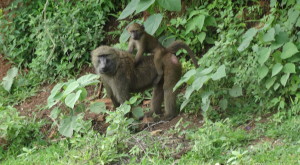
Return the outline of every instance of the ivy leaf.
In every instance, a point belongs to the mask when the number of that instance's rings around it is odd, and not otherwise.
[[[193,78],[196,73],[196,70],[194,69],[192,69],[187,72],[185,74],[182,78],[178,81],[173,90],[175,90],[184,83],[189,81],[189,80]]]
[[[229,92],[230,96],[235,97],[243,96],[242,95],[242,88],[239,86],[235,86],[237,85],[233,86],[233,88],[229,90]]]
[[[125,18],[132,14],[136,9],[138,4],[140,0],[132,0],[126,7],[122,12],[119,17],[118,20],[124,19]]]
[[[281,71],[283,67],[282,65],[283,64],[277,63],[273,66],[272,71],[272,77],[276,75]]]
[[[273,28],[269,29],[268,31],[263,37],[264,42],[268,42],[276,40],[275,39],[275,29]]]
[[[256,34],[257,34],[258,30],[255,28],[251,28],[243,35],[242,39],[243,37],[243,40],[239,47],[238,46],[238,51],[240,52],[246,49],[247,47],[248,49],[248,47]]]
[[[295,44],[291,42],[287,43],[283,46],[283,51],[281,55],[282,60],[283,59],[286,59],[293,56],[294,55],[298,52],[299,52]]]
[[[106,109],[106,107],[105,103],[101,102],[95,102],[91,104],[89,108],[91,112],[93,112],[97,114],[102,113],[100,112],[105,113]]]
[[[260,67],[257,71],[258,75],[260,80],[267,76],[267,75],[269,71],[268,67],[267,67],[264,65]]]
[[[119,41],[121,43],[126,43],[130,36],[130,35],[126,29],[127,28],[125,28],[120,36]]]
[[[8,70],[6,75],[3,79],[3,82],[1,83],[4,89],[8,92],[10,92],[14,79],[17,76],[18,72],[18,68],[14,67]]]
[[[267,48],[263,47],[259,49],[258,53],[259,57],[258,58],[258,62],[261,64],[259,65],[263,65],[268,59],[271,53],[271,48]]]
[[[199,77],[194,81],[192,85],[193,89],[197,90],[198,91],[201,87],[202,89],[203,84],[209,80],[211,78],[208,76],[202,76],[204,77]]]
[[[286,63],[283,69],[283,72],[286,73],[296,73],[295,68],[295,64],[291,63],[287,63],[287,65]]]
[[[187,99],[189,99],[192,93],[195,91],[193,87],[192,86],[188,86],[185,93],[184,97]]]
[[[159,5],[164,8],[170,11],[180,11],[181,9],[181,0],[158,0]]]
[[[290,75],[288,72],[287,74],[285,74],[281,77],[280,81],[283,86],[286,86],[286,84]]]
[[[145,28],[146,32],[152,35],[155,33],[159,26],[162,20],[163,16],[160,14],[154,14],[149,17],[148,18],[144,23],[144,25],[146,28],[146,30]]]
[[[81,87],[85,87],[85,86],[98,83],[99,81],[98,79],[100,78],[99,75],[93,74],[89,74],[85,75],[81,77],[78,79],[77,80],[77,81],[80,85]]]
[[[225,66],[226,65],[222,65],[217,69],[216,74],[215,72],[212,76],[212,78],[215,82],[215,80],[218,80],[224,77],[226,77]]]
[[[139,13],[149,8],[149,6],[150,6],[156,1],[154,0],[140,0],[138,4],[136,9],[136,13]]]

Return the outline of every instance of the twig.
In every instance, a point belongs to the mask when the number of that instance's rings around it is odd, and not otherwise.
[[[166,123],[170,121],[161,121],[157,122],[153,124],[149,125],[151,123],[146,124],[149,126],[142,130],[144,131],[149,128],[149,129],[154,126],[162,123]]]

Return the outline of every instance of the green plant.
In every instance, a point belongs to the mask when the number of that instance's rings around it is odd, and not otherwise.
[[[58,129],[61,134],[67,137],[71,137],[73,134],[73,130],[78,132],[81,130],[85,130],[89,128],[87,124],[83,122],[82,117],[83,119],[83,113],[86,109],[86,105],[82,102],[87,98],[87,91],[84,87],[97,84],[99,81],[99,75],[89,74],[79,78],[76,80],[71,80],[65,83],[59,83],[54,86],[49,97],[48,98],[48,102],[47,107],[50,108],[59,103],[61,104],[52,110],[50,117],[54,120],[54,124],[58,125]],[[97,102],[90,105],[89,110],[96,113],[105,112],[106,108],[104,103],[97,103]],[[65,111],[60,108],[64,102],[67,107],[67,111]],[[59,124],[55,120],[61,118]]]
[[[21,152],[21,148],[24,147],[31,147],[36,143],[37,143],[42,140],[43,136],[39,129],[45,124],[41,121],[37,122],[34,118],[33,120],[27,119],[23,116],[19,116],[19,115],[18,111],[14,108],[9,106],[2,106],[0,103],[0,137],[1,141],[6,143],[0,143],[0,148],[5,149],[3,148],[8,148],[8,152],[15,154],[17,154]],[[0,156],[0,160],[4,157]]]

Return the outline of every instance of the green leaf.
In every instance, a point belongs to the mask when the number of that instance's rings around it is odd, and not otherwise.
[[[275,83],[274,88],[275,92],[280,86],[280,84],[279,83]]]
[[[189,99],[192,93],[195,91],[193,87],[192,86],[188,86],[185,92],[185,96],[184,94],[185,99]]]
[[[189,80],[193,78],[196,73],[196,70],[194,69],[192,69],[187,72],[185,74],[182,78],[178,81],[173,90],[175,90],[184,83],[189,81]]]
[[[70,137],[73,135],[73,132],[76,127],[77,123],[77,116],[70,116],[64,119],[62,119],[61,124],[60,124],[58,129],[59,131],[63,136]]]
[[[228,102],[227,99],[223,99],[219,102],[219,106],[220,106],[222,110],[226,110],[228,106]]]
[[[196,29],[197,28],[198,28],[200,32],[202,30],[205,19],[205,15],[199,15],[197,16],[188,22],[186,26],[187,26],[186,33],[187,34],[191,31]]]
[[[217,27],[217,24],[215,18],[212,16],[207,16],[205,19],[205,23],[203,23],[207,26],[210,26]]]
[[[287,65],[286,63],[283,69],[283,72],[286,73],[296,73],[295,68],[295,64],[291,63],[287,63]]]
[[[86,89],[84,88],[80,88],[80,89],[82,92],[80,95],[79,99],[80,101],[84,101],[87,97],[88,93]]]
[[[226,65],[222,65],[217,69],[216,74],[215,72],[212,76],[212,78],[215,82],[215,80],[218,80],[224,77],[226,77],[225,66]]]
[[[154,0],[140,0],[140,1],[137,6],[136,10],[136,14],[137,13],[141,12],[149,8],[149,6],[150,6],[156,1]]]
[[[271,48],[267,48],[263,47],[259,49],[258,53],[259,57],[258,58],[258,62],[261,64],[259,65],[263,65],[268,59],[271,53]]]
[[[283,64],[277,63],[273,66],[272,71],[272,77],[276,75],[281,71],[283,67],[282,65]]]
[[[266,74],[267,75],[269,71],[268,67],[267,67],[264,65],[260,67],[257,71],[258,75],[260,80],[264,78],[265,76],[266,78]]]
[[[69,83],[66,89],[63,93],[64,96],[66,96],[78,88],[80,85],[77,81],[73,81],[75,82],[71,82],[70,85]]]
[[[181,9],[181,0],[158,0],[159,5],[164,8],[170,11],[180,11]]]
[[[208,76],[202,76],[204,77],[199,77],[193,82],[192,87],[193,89],[198,91],[201,87],[202,89],[203,84],[209,80],[211,78]]]
[[[136,9],[138,4],[140,0],[132,0],[126,7],[122,12],[119,17],[118,20],[124,19],[125,18],[132,14]]]
[[[286,86],[286,84],[290,75],[288,72],[287,74],[285,74],[281,77],[280,81],[283,86]]]
[[[146,27],[145,31],[148,33],[152,35],[155,33],[159,26],[162,20],[163,16],[160,14],[154,14],[149,17],[148,18],[144,23],[145,28]]]
[[[130,36],[130,35],[126,29],[127,28],[125,28],[120,36],[119,41],[121,43],[126,43]]]
[[[295,44],[291,42],[287,43],[283,46],[283,51],[281,55],[282,60],[283,59],[286,59],[293,56],[294,55],[298,52],[299,52],[296,46],[297,45],[293,45]]]
[[[8,92],[10,92],[14,79],[17,76],[18,72],[18,68],[14,67],[8,70],[6,75],[3,79],[3,82],[1,83],[4,89]]]
[[[105,113],[106,111],[106,107],[105,103],[101,102],[95,102],[91,104],[89,108],[91,112],[93,112],[97,114],[101,113]]]
[[[188,99],[184,100],[185,101],[181,104],[180,108],[180,111],[184,109],[183,108],[190,102],[190,99]]]
[[[57,119],[57,118],[61,111],[62,110],[57,107],[56,107],[51,111],[50,116],[52,119]]]
[[[201,32],[198,36],[198,39],[201,44],[202,44],[206,36],[206,33],[205,32]]]
[[[268,90],[274,83],[276,79],[276,77],[273,77],[267,80],[265,85]]]
[[[51,94],[48,98],[48,99],[51,98],[55,97],[60,91],[61,89],[65,84],[66,83],[59,83],[55,85],[51,91]]]
[[[269,29],[268,31],[263,37],[264,42],[276,41],[275,40],[275,29],[273,28]]]
[[[135,119],[139,119],[143,117],[144,116],[143,109],[141,107],[137,107],[133,109],[132,112],[133,116]]]
[[[78,90],[75,95],[75,93],[72,93],[68,95],[67,96],[65,100],[65,104],[69,107],[73,109],[75,104],[78,100],[82,91],[80,90]]]
[[[229,90],[229,92],[230,96],[235,97],[243,96],[242,95],[242,88],[239,86],[235,86],[237,85],[233,86],[233,88]]]
[[[80,85],[82,87],[86,87],[84,86],[95,84],[99,82],[99,77],[100,79],[99,75],[93,74],[89,74],[85,75],[81,77],[78,79],[77,80],[77,81]]]
[[[243,35],[242,39],[243,37],[243,40],[239,47],[238,46],[238,51],[240,52],[246,49],[246,47],[247,49],[253,39],[253,37],[257,34],[258,30],[255,28],[251,28]]]

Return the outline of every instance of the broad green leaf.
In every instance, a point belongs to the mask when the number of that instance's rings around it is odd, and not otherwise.
[[[146,32],[152,35],[155,33],[159,26],[162,20],[163,16],[160,14],[154,14],[149,17],[148,18],[144,23],[145,29]]]
[[[196,16],[197,17],[190,19],[192,20],[189,20],[186,26],[187,26],[186,33],[187,34],[191,31],[196,29],[197,28],[198,28],[200,32],[202,30],[205,19],[205,16],[203,15],[200,15]]]
[[[263,47],[259,49],[258,53],[259,57],[258,58],[258,62],[261,64],[259,65],[263,65],[268,59],[271,53],[271,48],[267,48]]]
[[[269,71],[268,67],[267,67],[264,65],[260,67],[260,69],[259,67],[257,71],[259,78],[260,79],[264,79],[262,78],[266,77],[266,75],[267,75]]]
[[[214,93],[210,91],[206,91],[208,92],[205,92],[201,95],[202,99],[202,104],[201,105],[202,111],[205,111],[203,112],[207,111],[210,105],[210,101],[209,97]]]
[[[275,42],[272,42],[271,49],[274,50],[275,50],[281,47],[281,46],[289,41],[289,37],[287,33],[288,32],[279,32],[275,37]]]
[[[198,36],[198,39],[201,44],[202,44],[206,36],[206,33],[205,32],[201,32]]]
[[[295,68],[295,64],[291,63],[287,63],[287,65],[286,63],[283,69],[283,72],[286,73],[296,73]]]
[[[80,88],[80,89],[82,92],[80,95],[79,99],[80,101],[84,101],[87,97],[88,93],[86,89],[84,88]]]
[[[51,94],[48,98],[48,99],[51,98],[55,97],[60,91],[61,89],[65,84],[66,83],[59,83],[55,85],[51,91]]]
[[[75,104],[78,100],[82,91],[80,90],[78,90],[75,95],[75,93],[72,93],[68,95],[67,96],[65,99],[65,104],[69,107],[73,109]]]
[[[106,107],[105,103],[101,102],[95,102],[91,104],[89,108],[91,112],[93,112],[97,114],[101,113],[105,113],[106,109]]]
[[[283,67],[282,65],[283,64],[277,63],[273,66],[272,71],[272,77],[276,75],[281,71]]]
[[[223,99],[219,102],[219,106],[220,106],[222,110],[226,110],[228,106],[228,102],[227,99]]]
[[[212,72],[214,68],[215,67],[211,66],[208,68],[203,69],[200,73],[202,74],[200,75],[206,75]]]
[[[215,18],[211,16],[207,16],[205,19],[205,24],[206,26],[210,26],[217,27],[217,24]]]
[[[71,82],[70,85],[69,83],[66,89],[63,93],[64,96],[66,96],[78,88],[80,85],[77,81],[73,81],[75,82]]]
[[[143,11],[149,8],[149,6],[150,6],[156,1],[154,0],[140,0],[138,4],[136,9],[136,13],[142,12]]]
[[[212,78],[215,82],[215,80],[218,80],[224,77],[226,77],[225,66],[226,65],[222,65],[217,69],[216,74],[215,72],[212,76]]]
[[[181,0],[158,0],[159,5],[164,8],[170,11],[180,11],[181,9]]]
[[[246,49],[246,47],[247,49],[253,39],[253,37],[257,34],[258,30],[255,28],[251,28],[243,35],[242,39],[243,37],[243,40],[239,47],[238,46],[238,51],[240,52]]]
[[[184,100],[185,101],[181,104],[180,108],[180,111],[184,109],[183,108],[190,102],[190,99],[188,99]]]
[[[137,107],[133,109],[132,112],[133,116],[135,119],[139,119],[143,117],[144,116],[143,109],[141,107]]]
[[[275,29],[273,28],[269,29],[268,31],[263,37],[264,42],[268,42],[276,40],[275,39]]]
[[[196,73],[196,70],[194,69],[192,69],[187,72],[185,74],[182,78],[178,81],[173,90],[175,90],[184,83],[187,82],[192,78],[193,78]]]
[[[125,28],[120,36],[119,41],[121,43],[126,43],[130,36],[130,35],[126,29],[127,28]]]
[[[122,12],[119,17],[118,20],[124,19],[125,18],[132,14],[136,9],[138,4],[140,0],[132,0],[126,7]]]
[[[88,85],[95,84],[99,82],[99,77],[100,79],[99,75],[93,74],[89,74],[85,75],[81,77],[78,79],[77,78],[77,82],[81,85],[79,86],[84,87]]]
[[[8,70],[6,75],[3,79],[2,83],[1,83],[4,89],[8,92],[10,92],[15,76],[16,77],[18,73],[18,68],[14,67]]]
[[[84,103],[80,103],[76,105],[74,112],[79,113],[85,112],[86,111],[86,107]]]
[[[193,82],[192,87],[193,89],[198,91],[201,87],[202,89],[203,84],[209,80],[211,78],[208,76],[202,76],[204,77],[199,77]]]
[[[184,94],[185,99],[189,99],[192,93],[195,91],[192,86],[188,86],[185,92],[185,96]]]
[[[266,88],[269,89],[274,83],[276,79],[276,77],[271,77],[273,78],[268,79],[265,84]]]
[[[276,91],[280,86],[280,84],[279,83],[275,83],[274,86],[274,90]]]
[[[288,72],[287,74],[285,74],[281,77],[280,81],[283,86],[286,86],[286,84],[290,75]]]
[[[240,86],[236,86],[236,85],[232,87],[233,88],[229,90],[229,92],[230,96],[234,97],[238,97],[243,95],[242,92],[242,88]]]
[[[294,55],[298,52],[299,52],[296,46],[297,45],[293,45],[295,44],[291,42],[287,43],[283,46],[283,51],[281,55],[282,60],[283,59],[286,59],[293,56]]]
[[[58,129],[59,131],[63,136],[70,137],[73,135],[74,128],[76,127],[77,123],[77,116],[70,116],[66,118],[61,120],[61,124],[60,124]]]
[[[62,110],[57,107],[56,107],[51,111],[50,116],[52,119],[57,119],[58,116],[61,111]]]

